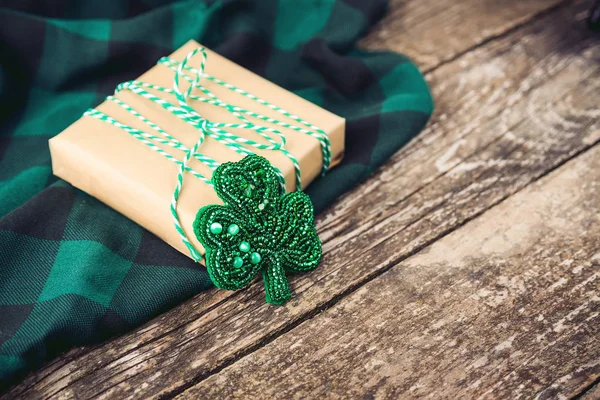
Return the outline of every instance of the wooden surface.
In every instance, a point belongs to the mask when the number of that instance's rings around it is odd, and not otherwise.
[[[427,129],[392,158],[383,168],[317,218],[317,226],[324,245],[325,256],[319,270],[291,279],[296,295],[285,308],[265,305],[261,284],[237,293],[207,291],[133,332],[101,345],[73,350],[24,380],[2,398],[253,398],[471,398],[598,398],[600,370],[600,97],[600,40],[586,29],[585,18],[592,1],[512,0],[465,0],[461,1],[393,0],[389,16],[363,42],[364,47],[393,49],[408,54],[424,68],[438,107]]]
[[[595,279],[600,274],[600,147],[596,146],[477,218],[392,268],[339,301],[336,305],[182,393],[181,398],[190,399],[234,396],[244,398],[256,393],[283,398],[317,398],[349,395],[360,398],[367,396],[395,399],[403,395],[459,398],[485,396],[504,398],[530,398],[542,391],[558,396],[577,392],[600,372],[600,344],[597,328],[600,324],[600,293]]]

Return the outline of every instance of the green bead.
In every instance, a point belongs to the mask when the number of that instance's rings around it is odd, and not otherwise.
[[[213,222],[210,226],[210,232],[214,234],[219,234],[221,233],[223,228],[221,224],[217,222]]]
[[[250,256],[250,260],[252,264],[257,264],[261,261],[261,257],[259,253],[255,252],[253,252]]]
[[[250,249],[250,244],[247,242],[246,241],[242,241],[239,246],[240,251],[244,252],[248,252]]]
[[[228,228],[228,233],[233,236],[239,233],[239,226],[236,224],[231,224]]]
[[[249,198],[252,197],[252,189],[249,185],[245,190],[245,196]]]
[[[233,261],[233,267],[237,269],[241,268],[243,265],[243,259],[241,257],[237,256],[236,256]]]

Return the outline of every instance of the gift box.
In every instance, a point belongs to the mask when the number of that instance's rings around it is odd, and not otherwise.
[[[177,184],[178,165],[117,126],[85,114],[61,133],[49,141],[54,174],[103,202],[147,229],[184,254],[190,255],[175,227],[170,207],[174,190]],[[319,128],[327,134],[330,144],[332,168],[340,162],[344,151],[345,120],[249,71],[206,48],[207,57],[204,72],[217,79],[201,79],[201,84],[223,101],[290,125],[299,126],[296,116]],[[286,139],[285,149],[297,159],[300,168],[303,188],[321,174],[324,159],[321,142],[313,136],[276,123],[247,117],[253,123],[279,130]],[[159,126],[189,149],[197,142],[201,134],[197,128],[183,121],[160,105],[127,90],[121,90],[114,96],[144,117]],[[187,172],[177,205],[177,209],[183,230],[196,249],[203,253],[202,247],[194,235],[192,226],[197,212],[203,206],[222,203],[211,186]],[[145,122],[115,102],[107,100],[95,108],[121,123],[148,133],[156,134]],[[296,189],[296,174],[294,165],[282,151],[264,150],[248,147],[254,153],[265,157],[283,173],[287,192]],[[219,162],[238,161],[244,156],[208,136],[197,151]],[[206,120],[230,123],[241,122],[229,110],[206,103],[189,101],[188,105]],[[136,80],[166,88],[172,88],[175,70],[159,63]],[[181,63],[200,44],[190,41],[168,57]],[[257,132],[250,129],[232,128],[231,133],[258,142],[266,142]],[[212,169],[193,157],[187,166],[210,179]],[[185,152],[164,144],[155,144],[159,148],[181,162]],[[149,89],[149,92],[174,104],[178,104],[174,94]],[[262,104],[218,82],[219,80],[265,100]],[[197,68],[202,62],[202,52],[189,59],[188,67]],[[190,86],[188,81],[178,82],[183,90]],[[191,94],[202,95],[199,89],[194,89]],[[267,103],[275,105],[286,112],[271,107]]]

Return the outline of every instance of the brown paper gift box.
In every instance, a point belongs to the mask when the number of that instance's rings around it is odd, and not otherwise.
[[[189,252],[176,232],[169,207],[177,179],[177,165],[154,151],[118,127],[85,115],[49,141],[54,174],[105,203],[155,234],[175,248],[189,256]],[[335,166],[343,157],[345,120],[274,84],[207,49],[208,56],[205,72],[257,96],[321,128],[328,134],[331,145],[331,167]],[[158,125],[189,148],[198,140],[200,132],[150,101],[127,91],[121,91],[115,96]],[[202,247],[193,234],[192,226],[196,213],[202,206],[221,203],[213,188],[187,172],[177,208],[183,228],[193,245],[203,253]],[[319,175],[322,165],[322,150],[318,140],[306,134],[283,128],[277,127],[286,137],[286,148],[299,161],[304,188]],[[224,101],[298,126],[298,123],[269,108],[206,80],[202,80],[202,84]],[[126,125],[154,134],[150,127],[112,101],[105,101],[96,108]],[[292,162],[280,152],[251,149],[256,153],[266,157],[285,174],[287,191],[295,190],[295,173]],[[242,156],[211,138],[207,138],[198,151],[220,162],[240,160]],[[156,65],[137,80],[170,88],[173,84],[174,71],[163,65]],[[228,122],[240,122],[235,117],[217,107],[190,100],[190,105],[201,115],[211,121]],[[191,40],[172,54],[170,58],[181,62],[188,53],[201,45]],[[188,166],[210,178],[210,169],[193,158]],[[238,129],[232,133],[265,143],[265,140],[253,131]],[[157,145],[181,161],[184,153],[167,146]],[[175,96],[150,90],[154,94],[176,104]],[[202,54],[196,54],[187,65],[197,69]],[[267,125],[267,123],[249,118],[254,124]],[[202,94],[196,89],[193,94]]]

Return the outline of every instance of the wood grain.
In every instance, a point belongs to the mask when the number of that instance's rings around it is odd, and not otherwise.
[[[404,259],[460,226],[598,141],[599,136],[597,106],[599,49],[578,20],[590,2],[577,2],[572,6],[561,7],[536,21],[429,73],[439,111],[429,128],[369,181],[342,198],[336,205],[318,218],[318,229],[325,242],[326,256],[320,269],[313,274],[292,279],[297,296],[285,309],[266,306],[260,284],[236,294],[211,291],[202,294],[135,332],[93,349],[75,350],[25,381],[5,397],[71,398],[156,397],[176,394],[259,348],[330,306]]]
[[[596,384],[583,393],[582,394],[577,400],[595,400],[600,399],[600,384]]]
[[[429,71],[442,63],[451,60],[475,47],[502,35],[518,26],[524,25],[533,19],[567,2],[563,0],[545,0],[505,1],[483,0],[425,1],[391,0],[387,15],[374,32],[362,41],[363,46],[373,49],[393,50],[408,55],[425,71]]]
[[[600,341],[597,336],[600,317],[600,150],[599,145],[416,255],[400,263],[329,309],[183,393],[178,399],[219,398],[250,398],[259,393],[262,398],[374,398],[383,399],[416,398],[452,399],[459,398],[568,398],[590,384],[600,373]]]

